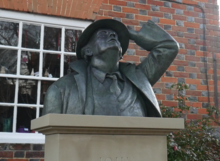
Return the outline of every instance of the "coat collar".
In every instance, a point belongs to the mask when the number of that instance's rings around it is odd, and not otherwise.
[[[120,72],[119,71],[109,74],[110,73],[106,73],[97,69],[93,67],[92,66],[91,70],[93,74],[99,82],[103,83],[107,75],[116,75],[118,79],[122,80],[123,82],[124,80]]]
[[[79,60],[73,62],[69,64],[70,68],[74,70],[76,73],[77,71],[77,74],[81,73],[85,73],[86,69],[87,69],[88,63],[83,59]]]

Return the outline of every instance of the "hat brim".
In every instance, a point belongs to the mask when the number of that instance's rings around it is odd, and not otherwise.
[[[127,28],[123,23],[113,19],[103,19],[94,22],[86,28],[78,40],[77,45],[76,52],[78,60],[79,59],[85,59],[82,57],[81,50],[89,41],[92,36],[97,30],[102,29],[110,29],[116,32],[118,36],[118,39],[121,45],[122,49],[122,54],[123,56],[128,47],[129,43],[129,33]]]

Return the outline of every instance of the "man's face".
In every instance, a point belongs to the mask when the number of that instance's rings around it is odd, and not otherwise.
[[[119,41],[118,40],[118,36],[113,30],[107,29],[101,29],[99,30],[93,34],[92,38],[91,38],[89,43],[91,43],[92,44],[93,56],[97,56],[106,53],[107,50],[111,50],[117,52],[119,57],[121,57],[122,49]]]

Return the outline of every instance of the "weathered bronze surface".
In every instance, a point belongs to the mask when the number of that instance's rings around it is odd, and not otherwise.
[[[80,38],[77,45],[77,56],[79,60],[70,64],[70,66],[74,71],[55,82],[48,90],[45,98],[44,107],[44,114],[51,113],[74,114],[99,115],[137,116],[157,117],[161,117],[160,109],[152,87],[160,78],[170,65],[178,53],[178,43],[165,31],[151,21],[149,21],[142,27],[140,31],[129,30],[121,22],[114,20],[99,20],[90,25],[83,33]],[[129,40],[133,40],[140,47],[150,52],[147,58],[138,65],[127,63],[123,63],[119,61],[128,48]]]

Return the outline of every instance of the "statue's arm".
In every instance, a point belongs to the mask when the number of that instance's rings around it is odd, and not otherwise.
[[[154,85],[168,68],[178,53],[178,48],[179,50],[178,43],[169,34],[157,25],[151,21],[149,21],[145,24],[144,24],[140,31],[136,32],[138,31],[129,30],[130,35],[130,39],[134,40],[136,43],[138,45],[144,49],[150,52],[148,56],[142,63],[137,66],[137,68],[141,69],[147,77],[152,86],[153,85]]]
[[[43,115],[50,113],[62,113],[62,96],[59,88],[54,84],[52,84],[47,91],[45,97],[44,102]]]

